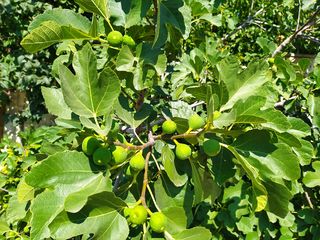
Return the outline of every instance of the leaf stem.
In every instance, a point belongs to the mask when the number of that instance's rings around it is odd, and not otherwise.
[[[161,212],[161,210],[157,204],[155,198],[149,185],[150,184],[147,184],[147,188],[153,202],[158,212]]]

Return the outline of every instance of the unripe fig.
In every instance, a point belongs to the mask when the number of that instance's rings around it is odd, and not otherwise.
[[[147,211],[144,206],[140,205],[133,207],[130,213],[130,222],[137,225],[142,224],[147,220]]]
[[[107,39],[108,43],[111,45],[117,45],[121,44],[123,40],[123,36],[122,36],[121,32],[117,31],[112,31],[108,34]]]
[[[193,114],[189,119],[188,122],[190,130],[191,129],[196,130],[203,127],[205,124],[204,120],[197,114]]]
[[[116,164],[120,164],[124,162],[127,158],[127,150],[124,148],[120,146],[116,146],[114,150],[112,152],[113,157]]]
[[[150,218],[150,225],[151,229],[155,232],[160,233],[164,232],[166,227],[167,222],[167,218],[164,214],[160,212],[155,212],[157,213],[153,213]]]
[[[126,207],[124,209],[124,216],[127,218],[129,218],[132,210],[132,208]]]
[[[203,149],[205,153],[209,156],[215,156],[220,152],[221,148],[220,144],[217,140],[213,139],[209,139],[205,141],[204,141],[203,145]]]
[[[170,120],[166,120],[162,125],[162,129],[163,133],[168,134],[172,134],[176,131],[177,127],[176,123],[174,121]]]
[[[183,160],[184,160],[188,159],[191,155],[192,152],[190,146],[186,144],[178,143],[180,144],[177,144],[175,152],[178,159]]]
[[[140,151],[131,158],[129,163],[131,168],[136,171],[140,171],[144,169],[145,165],[145,159],[142,154],[142,151]]]
[[[108,148],[104,147],[99,147],[93,154],[93,160],[96,165],[103,166],[103,165],[105,166],[109,164],[107,163],[110,163],[112,156],[111,152]]]
[[[136,44],[132,37],[127,35],[124,35],[123,38],[123,43],[131,47],[134,47]]]
[[[82,151],[87,155],[92,155],[96,149],[98,149],[100,147],[100,143],[99,140],[92,136],[89,136],[85,138],[82,143]]]

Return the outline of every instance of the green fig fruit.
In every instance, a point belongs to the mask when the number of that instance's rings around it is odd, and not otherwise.
[[[175,152],[178,159],[183,160],[184,160],[188,159],[191,155],[192,152],[190,146],[186,144],[178,143],[180,144],[177,144]]]
[[[217,140],[213,139],[208,139],[203,142],[203,149],[205,153],[209,156],[215,156],[220,152],[221,148],[220,144]]]
[[[127,158],[128,154],[126,149],[120,146],[116,146],[114,150],[112,151],[112,155],[114,159],[116,165],[117,163],[117,165],[123,163]]]
[[[124,35],[123,38],[123,43],[131,47],[134,47],[136,44],[132,37],[127,35]]]
[[[112,158],[112,155],[110,150],[108,149],[110,148],[103,147],[99,147],[93,154],[93,160],[96,165],[103,166],[107,166],[110,162]]]
[[[89,136],[85,138],[82,143],[82,151],[87,155],[92,155],[96,149],[98,149],[100,147],[100,143],[99,140],[92,136]]]
[[[177,127],[176,123],[174,121],[170,120],[166,120],[162,125],[162,129],[163,133],[168,134],[172,134],[176,131]]]
[[[131,209],[130,216],[130,222],[137,225],[143,224],[147,219],[148,213],[147,215],[147,211],[144,206],[140,205],[138,205]]]
[[[191,129],[196,130],[203,127],[205,124],[204,120],[197,114],[193,114],[189,119],[188,122],[190,130]]]
[[[164,214],[160,212],[155,212],[157,213],[153,213],[150,218],[150,221],[149,221],[151,229],[155,232],[160,233],[164,232],[167,224],[167,218]]]
[[[122,36],[121,32],[117,31],[111,31],[107,36],[107,40],[110,45],[116,45],[114,46],[121,44],[123,40],[123,34]]]
[[[145,165],[145,159],[142,154],[142,151],[140,151],[131,158],[129,163],[131,168],[136,171],[140,171],[144,169]]]

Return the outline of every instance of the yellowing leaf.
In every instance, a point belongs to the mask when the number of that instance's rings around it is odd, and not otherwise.
[[[257,212],[264,210],[267,204],[268,199],[267,195],[261,195],[256,197],[257,202],[257,206],[255,210]]]

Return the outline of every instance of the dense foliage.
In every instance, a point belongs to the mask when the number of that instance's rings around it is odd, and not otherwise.
[[[5,139],[2,143],[1,168],[1,213],[0,230],[4,238],[39,239],[230,239],[320,239],[320,204],[319,119],[320,55],[316,55],[314,44],[301,37],[305,30],[316,40],[320,32],[315,28],[319,25],[317,4],[313,1],[269,1],[220,1],[186,0],[167,1],[75,0],[82,10],[78,12],[70,9],[55,8],[44,12],[33,19],[21,44],[28,52],[35,53],[56,47],[57,58],[53,62],[52,71],[59,83],[49,87],[41,87],[47,110],[56,117],[56,127],[46,127],[22,133],[22,146]],[[288,60],[286,51],[308,54],[308,58]]]
[[[40,52],[36,54],[32,54],[28,53],[22,49],[20,43],[24,35],[27,35],[28,26],[33,17],[47,10],[57,7],[64,7],[73,6],[69,3],[65,3],[56,1],[10,0],[3,0],[0,4],[0,93],[0,105],[5,107],[9,103],[12,92],[17,91],[26,91],[27,95],[28,104],[26,109],[13,115],[6,115],[7,120],[18,123],[22,123],[28,120],[39,120],[42,114],[46,112],[43,102],[43,98],[41,92],[41,86],[49,86],[54,84],[54,79],[51,73],[51,65],[56,55],[54,49]]]

